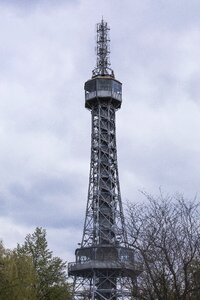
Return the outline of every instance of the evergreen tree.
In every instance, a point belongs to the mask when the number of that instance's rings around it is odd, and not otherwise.
[[[48,245],[46,237],[46,232],[44,229],[37,227],[34,233],[26,236],[24,245],[18,247],[17,252],[29,255],[32,259],[37,276],[37,283],[36,288],[37,300],[51,300],[55,299],[60,300],[70,300],[70,290],[68,282],[67,284],[66,267],[66,262],[64,262],[58,257],[53,257],[52,251],[48,250]]]

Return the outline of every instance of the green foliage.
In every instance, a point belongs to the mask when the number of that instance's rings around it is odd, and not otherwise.
[[[29,300],[36,300],[36,293],[34,287],[36,283],[36,273],[33,264],[32,260],[28,255],[18,254],[14,251],[9,251],[4,249],[1,243],[0,252],[0,299],[3,300],[20,300],[24,299]]]
[[[21,247],[19,244],[15,250],[6,250],[4,247],[2,242],[0,240],[0,300],[71,300],[70,286],[67,282],[66,271],[66,263],[62,261],[59,257],[53,257],[52,252],[48,248],[48,244],[46,238],[46,231],[41,228],[36,228],[35,232],[26,236],[24,244]]]
[[[53,299],[68,300],[70,297],[69,286],[66,280],[66,262],[64,262],[58,257],[53,257],[52,252],[48,248],[48,244],[46,238],[46,231],[41,228],[36,228],[35,232],[31,236],[30,234],[26,236],[24,245],[17,248],[18,253],[23,253],[31,257],[37,274],[37,284],[36,286],[37,300],[49,300]]]

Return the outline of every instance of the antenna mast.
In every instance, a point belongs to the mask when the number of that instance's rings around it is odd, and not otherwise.
[[[112,69],[110,67],[110,43],[109,32],[110,28],[108,26],[107,22],[104,22],[103,17],[101,22],[97,24],[97,48],[96,46],[97,62],[96,67],[93,71],[93,77],[98,76],[110,76],[114,78],[114,73]]]

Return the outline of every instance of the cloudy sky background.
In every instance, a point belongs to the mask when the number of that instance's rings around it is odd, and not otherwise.
[[[47,229],[49,245],[55,254],[69,261],[73,259],[74,250],[81,239],[87,196],[90,153],[90,114],[84,107],[84,82],[91,77],[91,72],[95,65],[95,25],[103,16],[111,28],[111,62],[117,79],[123,82],[123,106],[117,114],[117,132],[118,158],[121,188],[123,201],[141,201],[140,190],[144,189],[148,192],[157,194],[160,186],[165,193],[182,193],[190,199],[199,194],[200,186],[200,15],[200,4],[198,0],[75,0],[14,0],[0,0],[0,192],[0,235],[6,247],[15,247],[17,242],[23,242],[25,235],[34,231],[35,226],[41,226]]]

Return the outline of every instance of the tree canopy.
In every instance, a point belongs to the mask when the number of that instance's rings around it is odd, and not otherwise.
[[[35,287],[37,280],[37,276],[32,260],[32,258],[26,255],[15,252],[17,251],[6,250],[1,242],[0,253],[0,300],[19,300],[23,299],[32,300],[37,300]]]
[[[137,288],[133,293],[136,299],[147,300],[173,300],[177,299],[184,300],[195,300],[200,299],[200,217],[200,205],[196,200],[192,201],[187,201],[180,194],[173,197],[163,195],[161,191],[158,197],[154,197],[145,193],[146,200],[141,204],[129,204],[128,215],[128,226],[131,246],[135,248],[136,260],[142,264],[141,273],[137,281]]]
[[[2,242],[0,244],[0,299],[3,300],[49,300],[69,300],[71,297],[70,286],[67,282],[66,269],[66,262],[63,262],[61,258],[53,256],[52,251],[49,250],[46,235],[46,231],[38,226],[33,234],[28,234],[23,245],[18,245],[16,249],[10,250],[5,249]]]

